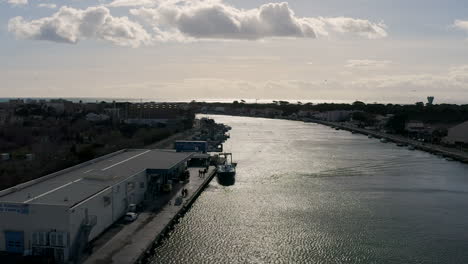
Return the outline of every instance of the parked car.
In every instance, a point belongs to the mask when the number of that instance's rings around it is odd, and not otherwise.
[[[138,214],[133,212],[129,212],[125,214],[124,219],[125,222],[132,222],[136,220],[138,216]]]

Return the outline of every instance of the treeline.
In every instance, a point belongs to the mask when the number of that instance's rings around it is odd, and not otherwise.
[[[405,120],[419,120],[428,123],[456,123],[463,122],[468,120],[468,104],[462,105],[449,104],[427,105],[421,102],[412,105],[390,104],[382,104],[374,103],[368,104],[358,101],[351,104],[346,104],[324,103],[319,104],[305,103],[290,103],[286,101],[275,101],[269,104],[255,104],[236,101],[232,103],[214,103],[192,102],[191,104],[200,108],[204,106],[211,107],[224,107],[227,109],[239,109],[243,108],[250,109],[265,109],[269,108],[283,111],[283,116],[287,116],[300,111],[314,111],[321,112],[342,110],[361,111],[371,114],[378,115],[384,115],[391,114],[396,115]]]

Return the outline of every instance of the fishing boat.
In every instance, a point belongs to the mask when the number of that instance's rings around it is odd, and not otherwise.
[[[223,163],[218,165],[217,168],[217,173],[218,177],[231,177],[235,176],[237,163],[233,163],[232,160],[232,153],[222,153],[218,155],[224,161]]]

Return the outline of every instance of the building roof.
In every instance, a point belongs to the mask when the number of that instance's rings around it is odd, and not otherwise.
[[[16,186],[0,192],[0,202],[22,203],[29,204],[43,204],[66,205],[71,207],[84,200],[132,176],[148,169],[157,170],[170,170],[191,157],[193,153],[184,153],[167,150],[125,150],[117,154],[93,160],[72,168],[67,171],[52,177],[45,176],[46,180],[41,179],[37,179],[30,182],[24,187]]]

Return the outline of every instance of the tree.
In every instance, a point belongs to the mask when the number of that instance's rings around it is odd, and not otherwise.
[[[394,132],[402,134],[403,133],[405,133],[405,127],[408,116],[405,114],[396,114],[396,115],[389,119],[389,120],[386,126],[387,126],[388,129]]]
[[[359,101],[355,101],[352,105],[354,109],[359,110],[365,110],[366,106],[367,105],[363,102]]]

